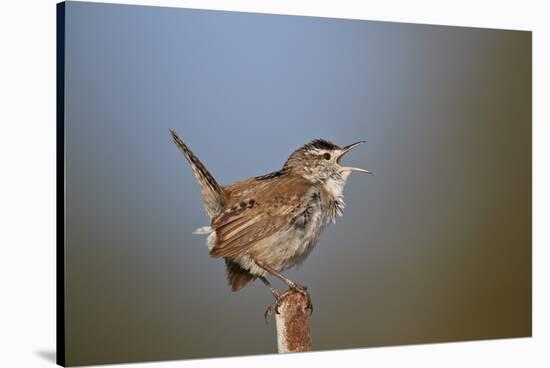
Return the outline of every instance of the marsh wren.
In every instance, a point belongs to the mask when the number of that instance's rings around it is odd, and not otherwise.
[[[281,272],[303,261],[313,249],[321,232],[330,222],[334,222],[337,215],[342,216],[344,207],[343,190],[348,177],[352,172],[371,173],[364,169],[340,166],[340,161],[345,154],[364,141],[341,147],[322,139],[316,139],[295,150],[286,161],[280,170],[261,176],[245,179],[224,187],[220,186],[196,156],[174,131],[170,130],[173,140],[189,162],[202,192],[204,206],[211,220],[210,225],[197,229],[194,233],[208,235],[207,242],[210,256],[225,259],[229,285],[233,291],[238,291],[258,278],[270,289],[277,301],[265,312],[271,313],[285,295],[271,285],[266,276],[271,275],[281,279],[289,288],[305,295],[311,310],[312,306],[307,288],[288,279]]]

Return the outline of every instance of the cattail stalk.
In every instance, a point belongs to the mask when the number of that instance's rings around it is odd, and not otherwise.
[[[310,311],[307,307],[307,298],[302,294],[296,291],[290,290],[278,309],[280,314],[276,314],[276,323],[278,350],[279,353],[311,351],[311,340],[309,320],[310,315]]]

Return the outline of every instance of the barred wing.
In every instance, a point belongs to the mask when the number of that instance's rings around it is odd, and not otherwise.
[[[229,257],[237,255],[248,249],[258,242],[284,228],[304,207],[314,189],[305,179],[294,177],[280,177],[276,180],[248,180],[242,184],[243,190],[239,189],[239,183],[226,189],[230,192],[230,201],[212,221],[211,227],[216,233],[216,240],[210,252],[211,257]]]

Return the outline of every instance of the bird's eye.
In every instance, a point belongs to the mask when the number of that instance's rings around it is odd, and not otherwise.
[[[325,153],[324,155],[324,159],[329,160],[331,159],[331,155],[329,153]]]

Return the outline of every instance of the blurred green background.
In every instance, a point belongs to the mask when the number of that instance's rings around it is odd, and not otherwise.
[[[258,14],[69,2],[66,9],[66,243],[67,363],[72,365],[276,353],[275,324],[265,325],[262,311],[273,301],[270,292],[258,282],[236,294],[227,287],[223,262],[209,258],[204,238],[190,233],[207,222],[198,187],[186,162],[169,138],[168,128],[176,129],[222,185],[278,169],[294,149],[318,136],[342,145],[365,139],[369,141],[345,158],[347,164],[373,170],[373,176],[352,175],[345,190],[346,214],[326,230],[312,254],[300,268],[289,271],[286,275],[310,288],[315,308],[311,323],[314,350],[531,336],[531,32],[526,32]]]

